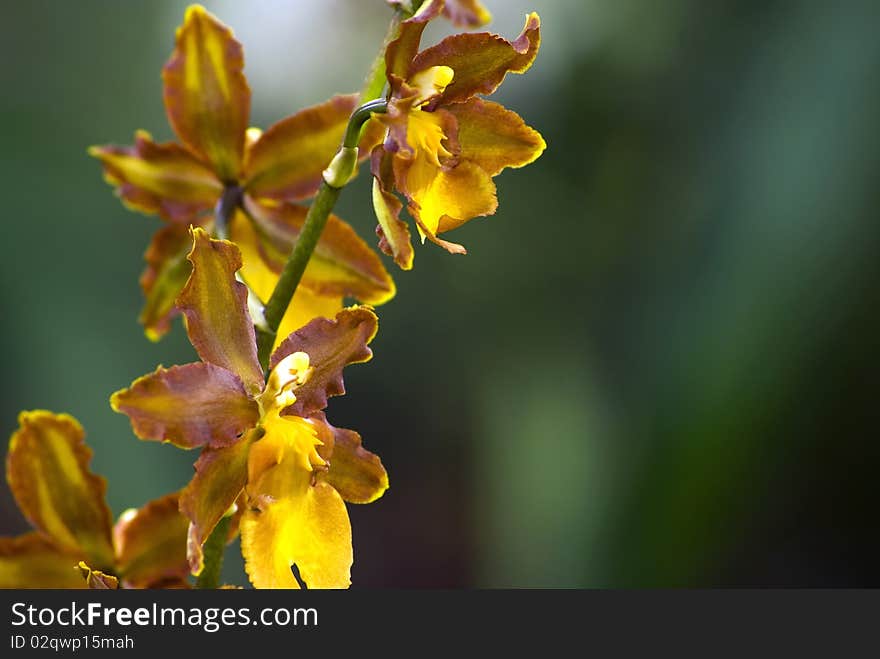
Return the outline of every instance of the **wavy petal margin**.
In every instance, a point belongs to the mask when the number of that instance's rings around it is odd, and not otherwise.
[[[463,103],[453,105],[446,109],[457,118],[460,149],[459,158],[475,163],[488,174],[493,177],[506,168],[520,168],[533,162],[545,151],[546,143],[540,133],[528,126],[518,114],[496,103],[475,98]]]
[[[247,300],[248,292],[246,286],[236,280],[235,273],[243,266],[240,250],[230,241],[212,239],[203,229],[195,227],[191,229],[193,246],[188,258],[193,267],[189,280],[177,300],[177,306],[185,316],[188,336],[202,360],[222,367],[239,376],[249,394],[255,394],[262,390],[264,382],[263,373],[258,361],[254,326],[248,313]]]
[[[235,502],[246,484],[248,455],[252,444],[260,436],[261,431],[254,430],[245,435],[242,440],[228,447],[204,450],[195,464],[195,476],[180,493],[180,511],[189,521],[187,540],[187,555],[191,573],[196,576],[201,573],[203,566],[203,545],[216,525]]]
[[[21,511],[33,526],[47,534],[59,548],[73,553],[81,552],[98,568],[111,570],[115,561],[111,537],[111,516],[105,500],[106,480],[88,470],[93,451],[84,442],[85,433],[78,421],[69,415],[38,410],[22,412],[18,417],[19,427],[11,437],[6,462],[7,481]]]
[[[234,443],[244,431],[254,426],[259,419],[258,406],[246,393],[240,380],[234,373],[209,363],[192,363],[167,369],[160,367],[154,372],[135,380],[129,388],[114,393],[110,400],[112,409],[128,416],[135,434],[142,439],[169,442],[185,450],[207,445],[218,447]]]
[[[392,257],[397,265],[403,270],[409,270],[413,267],[414,254],[409,227],[399,216],[403,206],[399,199],[392,193],[393,175],[391,168],[391,157],[380,147],[376,147],[372,156],[373,185],[372,192],[373,207],[378,221],[376,232],[379,239],[379,247],[382,252]]]
[[[409,72],[409,76],[434,66],[448,66],[454,70],[454,78],[444,91],[427,105],[428,110],[454,103],[465,101],[477,94],[488,95],[495,91],[508,73],[523,73],[528,70],[536,58],[540,44],[540,17],[534,12],[527,16],[522,33],[512,42],[497,35],[487,33],[459,34],[448,37],[438,44],[419,53],[413,60]]]
[[[324,481],[333,486],[346,502],[361,504],[371,503],[381,497],[389,486],[388,475],[379,457],[363,447],[361,436],[353,430],[333,427],[319,414],[310,419],[322,444],[318,449],[318,454],[329,464],[329,470],[318,472],[318,480]]]
[[[89,589],[98,590],[115,590],[119,588],[119,581],[117,577],[98,570],[94,570],[83,561],[79,561],[77,568]]]
[[[270,361],[270,368],[274,368],[282,359],[295,352],[308,353],[312,370],[307,382],[294,390],[296,402],[284,410],[284,413],[306,417],[325,408],[329,397],[345,394],[343,370],[346,365],[368,362],[372,357],[372,352],[368,346],[378,331],[378,318],[372,310],[366,307],[351,307],[338,313],[334,320],[319,318],[289,335],[272,355]]]

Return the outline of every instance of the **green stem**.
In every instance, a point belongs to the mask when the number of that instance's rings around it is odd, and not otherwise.
[[[389,43],[395,39],[399,34],[401,21],[407,18],[401,9],[396,9],[390,23],[384,40],[373,62],[360,95],[360,99],[362,102],[367,99],[377,98],[381,96],[386,82],[386,69],[385,52]]]
[[[257,330],[258,356],[263,370],[267,372],[271,351],[279,325],[290,303],[332,211],[340,195],[342,187],[335,187],[324,181],[321,186],[309,209],[300,234],[283,269],[272,293],[263,310],[267,328]],[[387,111],[384,100],[379,99],[366,103],[354,111],[350,118],[341,149],[354,149],[357,145],[361,129],[373,114]]]
[[[258,353],[261,366],[267,372],[270,353],[278,327],[287,309],[334,206],[341,192],[341,188],[334,188],[323,182],[308,212],[302,230],[271,295],[264,308],[264,316],[268,329],[260,332],[258,338]]]
[[[216,525],[203,547],[204,563],[202,573],[197,577],[196,587],[200,589],[216,589],[219,585],[224,553],[231,516],[224,516]]]
[[[382,114],[387,112],[387,102],[383,99],[376,99],[367,102],[360,106],[352,113],[347,126],[342,145],[343,148],[356,148],[360,139],[360,131],[373,114]]]

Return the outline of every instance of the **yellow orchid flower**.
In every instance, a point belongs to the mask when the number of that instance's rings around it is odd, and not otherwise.
[[[190,245],[188,225],[214,227],[216,206],[221,202],[235,207],[226,231],[244,253],[243,279],[263,302],[267,301],[285,261],[302,228],[307,209],[294,203],[312,197],[320,186],[322,170],[335,154],[358,95],[338,96],[285,118],[263,132],[249,127],[250,90],[243,72],[243,49],[228,27],[198,4],[187,8],[183,24],[177,31],[175,48],[163,70],[164,102],[170,124],[181,143],[155,143],[146,131],[136,131],[134,146],[94,146],[88,152],[102,162],[105,177],[128,207],[150,214],[157,214],[168,223],[156,233],[145,255],[147,266],[140,281],[146,300],[140,319],[148,336],[155,341],[168,331],[172,317],[178,312],[173,303],[189,276],[189,263],[185,257]],[[281,329],[289,331],[318,316],[334,316],[347,296],[375,306],[389,300],[395,293],[394,284],[381,261],[348,224],[332,215]],[[365,155],[381,137],[376,126],[365,132],[361,142]]]
[[[20,413],[18,430],[11,437],[6,462],[6,477],[12,493],[21,511],[36,530],[16,537],[0,537],[0,588],[116,588],[120,584],[131,588],[187,587],[188,568],[185,547],[188,520],[178,510],[178,494],[174,493],[150,502],[141,508],[128,510],[112,526],[110,511],[105,502],[106,481],[89,470],[92,453],[84,441],[84,432],[77,420],[68,415],[39,410]]]
[[[427,238],[453,253],[466,253],[463,246],[437,238],[439,234],[456,228],[475,217],[493,214],[497,207],[496,189],[492,178],[508,167],[521,167],[536,160],[547,146],[539,133],[525,124],[517,114],[496,103],[476,97],[493,93],[508,73],[525,73],[536,57],[540,42],[540,19],[534,12],[528,16],[522,34],[512,42],[490,33],[456,34],[434,46],[419,52],[421,34],[429,21],[445,12],[452,16],[473,16],[472,24],[482,21],[479,3],[427,0],[412,17],[402,22],[399,35],[386,49],[386,72],[390,88],[387,113],[374,118],[387,129],[384,143],[375,147],[371,159],[374,178],[373,201],[378,221],[379,246],[404,269],[412,268],[413,254],[408,226],[398,217],[403,205],[392,192],[402,193],[423,241]]]
[[[247,311],[247,290],[235,277],[243,263],[239,248],[232,242],[212,239],[202,228],[192,228],[191,275],[176,303],[186,318],[187,335],[203,361],[165,369],[161,367],[111,396],[111,407],[129,417],[135,434],[142,439],[170,442],[184,449],[202,448],[193,479],[181,492],[180,509],[190,522],[187,550],[193,575],[203,570],[203,544],[219,521],[242,493],[241,546],[250,580],[257,588],[298,588],[299,582],[291,569],[295,565],[307,587],[344,588],[350,584],[350,568],[353,559],[350,524],[344,502],[367,503],[379,498],[388,486],[387,475],[378,457],[363,449],[357,432],[332,427],[322,415],[329,396],[345,393],[342,371],[347,364],[368,361],[372,354],[368,346],[378,328],[375,314],[365,306],[341,310],[333,320],[318,318],[286,337],[271,356],[269,377],[265,380],[258,361],[254,328]]]

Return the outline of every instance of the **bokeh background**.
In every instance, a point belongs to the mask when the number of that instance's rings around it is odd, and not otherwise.
[[[880,2],[486,0],[496,17],[491,29],[513,38],[532,8],[543,18],[543,46],[527,76],[509,76],[497,97],[543,133],[550,147],[537,164],[496,178],[501,204],[496,216],[473,221],[450,236],[470,248],[468,257],[452,257],[429,245],[417,250],[415,271],[396,274],[399,296],[381,309],[373,363],[348,369],[348,395],[331,401],[330,420],[359,430],[390,471],[391,489],[377,504],[353,508],[356,587],[880,586],[877,503],[880,231]],[[91,143],[129,143],[136,127],[171,140],[161,100],[160,72],[187,3],[180,1],[5,1],[0,10],[0,180],[2,199],[0,426],[8,437],[22,408],[71,412],[83,422],[95,451],[94,470],[107,476],[114,514],[185,484],[196,454],[134,439],[126,418],[109,410],[108,395],[153,368],[194,359],[181,327],[158,345],[147,342],[136,323],[143,250],[160,221],[124,210],[85,151]],[[265,126],[298,108],[358,89],[391,15],[382,0],[206,1],[244,43],[255,125]],[[344,193],[338,212],[374,242],[367,175]],[[26,529],[5,485],[0,490],[0,535]],[[244,583],[236,545],[226,564],[227,581]],[[432,24],[425,42],[441,38],[449,28]]]

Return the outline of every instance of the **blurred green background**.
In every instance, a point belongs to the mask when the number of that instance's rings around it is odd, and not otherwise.
[[[535,165],[499,176],[500,211],[449,234],[469,248],[468,257],[452,257],[429,245],[417,250],[415,271],[395,274],[399,296],[381,309],[374,362],[348,370],[348,395],[330,402],[333,423],[359,430],[390,471],[391,488],[377,504],[350,508],[355,540],[354,586],[376,587],[878,586],[878,426],[880,187],[880,2],[804,2],[485,0],[496,16],[491,29],[513,38],[531,9],[543,16],[542,52],[527,76],[510,76],[496,97],[542,132],[550,147]],[[159,220],[125,211],[84,151],[91,143],[130,143],[136,127],[171,140],[161,100],[160,72],[187,4],[179,1],[3,2],[0,12],[0,113],[3,246],[0,268],[3,433],[12,433],[21,408],[72,412],[85,426],[115,514],[185,484],[196,454],[134,439],[126,418],[109,410],[108,395],[144,372],[194,358],[180,325],[161,344],[148,343],[137,324],[143,251]],[[358,89],[391,15],[382,0],[205,2],[244,42],[255,124],[263,127],[303,106]],[[374,224],[366,175],[344,193],[339,210],[372,245]],[[26,529],[5,485],[0,492],[0,535]],[[226,579],[244,584],[240,559],[231,548]],[[425,43],[441,38],[449,27],[432,24]]]

